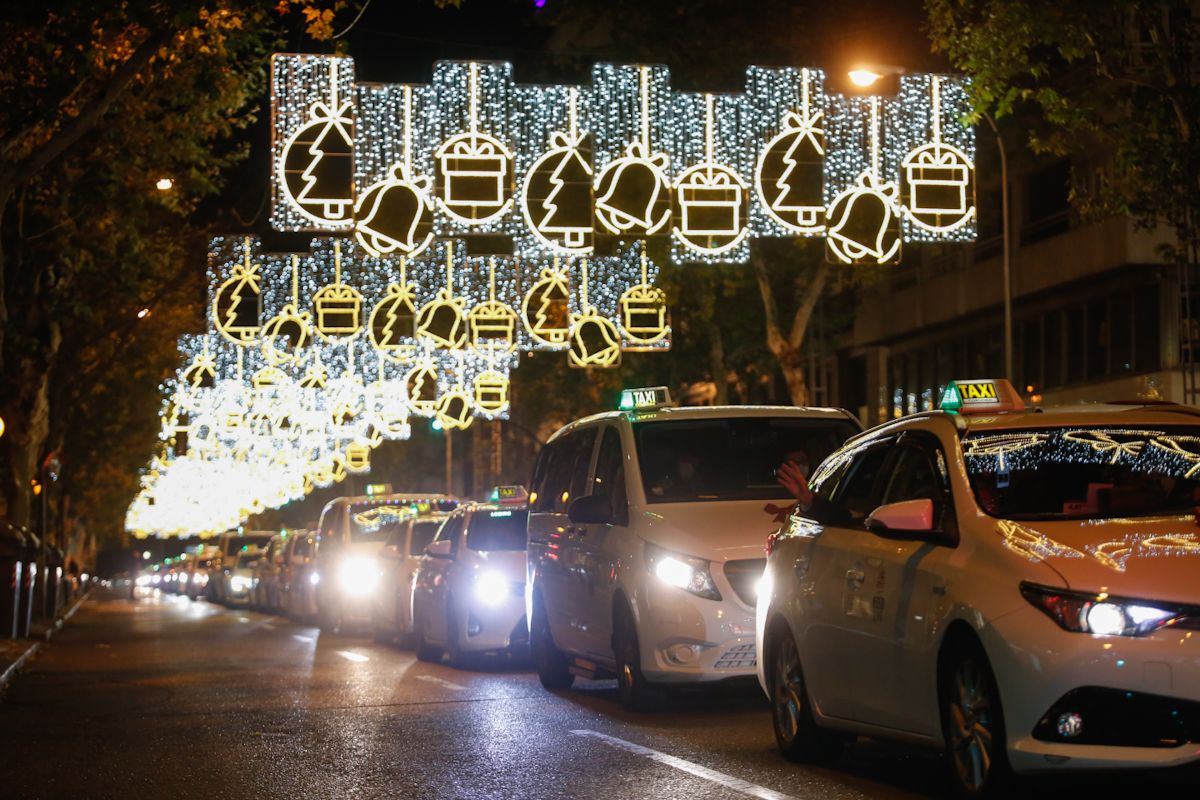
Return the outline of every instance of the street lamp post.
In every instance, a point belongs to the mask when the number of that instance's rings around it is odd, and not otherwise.
[[[1002,138],[993,118],[990,114],[984,113],[983,117],[991,128],[995,136],[999,154],[1001,173],[1002,235],[1002,257],[1004,320],[1004,342],[1005,376],[1011,382],[1013,378],[1013,344],[1010,229],[1008,178],[1006,149]]]

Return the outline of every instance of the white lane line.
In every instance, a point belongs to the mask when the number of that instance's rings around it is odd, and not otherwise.
[[[467,687],[451,682],[435,676],[427,675],[419,675],[417,679],[436,684],[449,689],[460,691],[465,691]]]
[[[273,624],[269,622],[266,622],[262,623],[261,627],[270,629],[274,630],[276,626]]]
[[[297,634],[293,634],[293,638],[301,642],[310,643],[314,641],[313,637],[310,637]]]
[[[354,662],[366,662],[370,660],[369,657],[350,651],[342,650],[344,651],[336,651],[339,656],[347,660]]]
[[[796,800],[793,797],[664,753],[614,737],[590,730],[573,730],[569,732],[574,735],[594,738],[616,748],[622,749],[703,779],[716,783],[734,791],[766,800]]]

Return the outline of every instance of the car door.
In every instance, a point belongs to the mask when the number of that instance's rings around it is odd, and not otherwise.
[[[461,510],[448,518],[438,531],[427,553],[422,560],[419,573],[419,578],[414,587],[414,605],[417,614],[421,615],[427,636],[431,642],[443,643],[447,620],[446,612],[450,573],[454,564],[466,518],[467,512]]]
[[[412,608],[413,581],[419,568],[427,546],[432,543],[445,518],[418,517],[408,528],[408,538],[406,550],[402,565],[397,568],[397,588],[399,599],[395,612],[399,616],[394,625],[402,632],[409,632],[413,629]]]
[[[572,547],[581,570],[582,585],[580,591],[582,619],[581,632],[586,642],[586,652],[605,659],[611,656],[613,594],[620,547],[629,523],[623,452],[619,428],[613,425],[601,427],[594,467],[580,494],[606,496],[609,500],[610,515],[616,524],[589,523],[573,525]]]
[[[388,536],[377,556],[382,574],[376,611],[383,622],[390,627],[398,626],[397,609],[401,602],[401,595],[407,593],[409,587],[404,580],[409,537],[412,522],[411,518],[389,525]]]

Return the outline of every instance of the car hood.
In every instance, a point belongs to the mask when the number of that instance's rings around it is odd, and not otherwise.
[[[779,528],[791,505],[787,500],[740,501],[655,504],[641,513],[641,518],[635,521],[638,532],[648,542],[679,553],[719,562],[736,559],[765,558],[764,548],[767,537]]]
[[[1200,603],[1200,529],[1191,515],[1152,518],[1021,522],[999,520],[996,529],[1006,547],[1028,558],[1045,561],[1065,578],[1069,588],[1084,591],[1106,591],[1114,595],[1192,604]]]
[[[477,572],[495,571],[515,582],[524,582],[526,575],[526,551],[473,551],[476,557],[475,564]]]

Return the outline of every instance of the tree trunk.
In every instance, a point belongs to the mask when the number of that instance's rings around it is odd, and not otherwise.
[[[19,364],[21,377],[12,394],[5,399],[4,417],[8,426],[3,442],[7,451],[8,481],[4,488],[10,519],[17,524],[35,527],[32,515],[32,481],[38,477],[39,460],[50,428],[49,397],[49,379],[45,371],[36,368],[32,359],[23,359]]]
[[[710,349],[710,366],[714,383],[716,387],[716,395],[713,402],[717,405],[728,405],[728,368],[727,368],[722,335],[719,326],[711,323],[709,329]]]
[[[775,353],[787,386],[791,402],[797,406],[808,406],[810,402],[807,380],[805,359],[801,350],[788,347],[783,353]]]
[[[752,261],[763,302],[764,317],[768,347],[775,357],[784,376],[792,403],[799,406],[808,404],[809,398],[803,353],[803,343],[813,311],[822,295],[831,275],[832,266],[822,261],[814,266],[815,273],[802,290],[798,290],[799,302],[787,335],[783,333],[776,298],[765,261],[760,254],[752,254]]]

